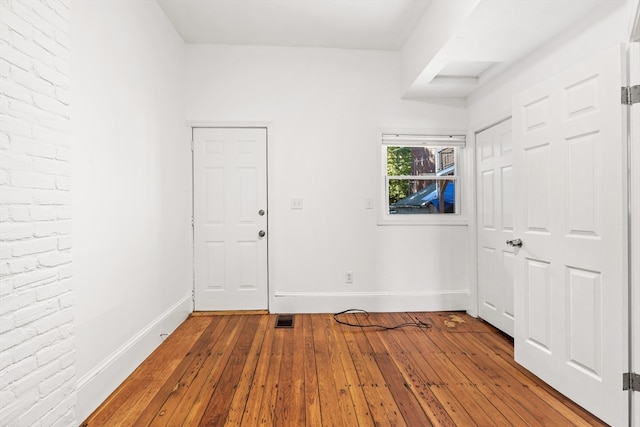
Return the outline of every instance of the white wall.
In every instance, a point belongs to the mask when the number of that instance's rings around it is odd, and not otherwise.
[[[191,185],[190,134],[184,120],[183,84],[184,80],[184,45],[158,5],[150,1],[79,1],[71,3],[72,81],[73,248],[76,297],[76,335],[78,390],[77,418],[81,421],[161,342],[161,333],[170,333],[187,315],[191,308]]]
[[[74,309],[71,247],[70,142],[69,131],[69,1],[54,2],[12,1],[0,2],[0,129],[0,426],[75,425],[76,379],[74,344]]]
[[[468,226],[377,226],[375,210],[365,210],[365,198],[378,198],[379,127],[422,128],[437,130],[465,129],[467,118],[464,108],[455,103],[432,104],[400,100],[400,53],[325,49],[187,45],[187,120],[199,122],[269,122],[269,232],[270,310],[276,312],[330,312],[351,308],[375,310],[466,309],[469,280]],[[290,210],[290,198],[303,198],[303,210]],[[346,285],[344,279],[346,270],[354,272],[354,284]]]

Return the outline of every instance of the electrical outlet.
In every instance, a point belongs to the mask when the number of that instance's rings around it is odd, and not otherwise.
[[[345,283],[353,283],[353,272],[351,271],[347,271],[345,274]]]

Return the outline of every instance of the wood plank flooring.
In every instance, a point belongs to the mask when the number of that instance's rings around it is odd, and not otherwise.
[[[197,315],[189,317],[81,426],[348,426],[599,426],[604,424],[589,413],[564,397],[514,362],[512,342],[488,324],[461,313],[433,312],[429,313],[351,313],[340,315],[340,320],[359,325],[423,324],[388,330],[370,327],[355,327],[338,324],[330,314],[295,314],[293,328],[275,328],[276,316],[267,314]]]

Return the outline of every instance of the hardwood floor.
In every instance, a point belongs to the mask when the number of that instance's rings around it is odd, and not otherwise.
[[[512,342],[492,327],[464,313],[407,313],[343,314],[340,319],[351,323],[392,325],[421,322],[431,327],[407,327],[390,330],[339,325],[329,314],[295,315],[293,328],[275,328],[276,315],[191,316],[85,421],[82,426],[374,426],[521,426],[525,425],[570,426],[604,425],[601,421],[561,395],[514,362]]]

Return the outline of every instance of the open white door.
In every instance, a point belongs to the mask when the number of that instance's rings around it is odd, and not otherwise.
[[[266,162],[266,128],[193,128],[194,147],[193,160],[194,188],[194,244],[195,310],[243,310],[266,309],[268,304],[267,274],[267,185]]]
[[[515,359],[553,387],[611,425],[622,426],[628,424],[629,396],[622,389],[622,375],[628,368],[628,296],[626,292],[626,171],[624,119],[620,93],[624,57],[622,48],[618,46],[598,56],[536,86],[513,98],[513,118],[515,191],[514,236],[522,240],[522,247],[515,251]]]
[[[476,134],[476,164],[478,235],[478,278],[479,316],[512,337],[514,333],[514,305],[513,272],[514,248],[504,243],[513,238],[513,178],[512,155],[512,121],[509,119]]]

